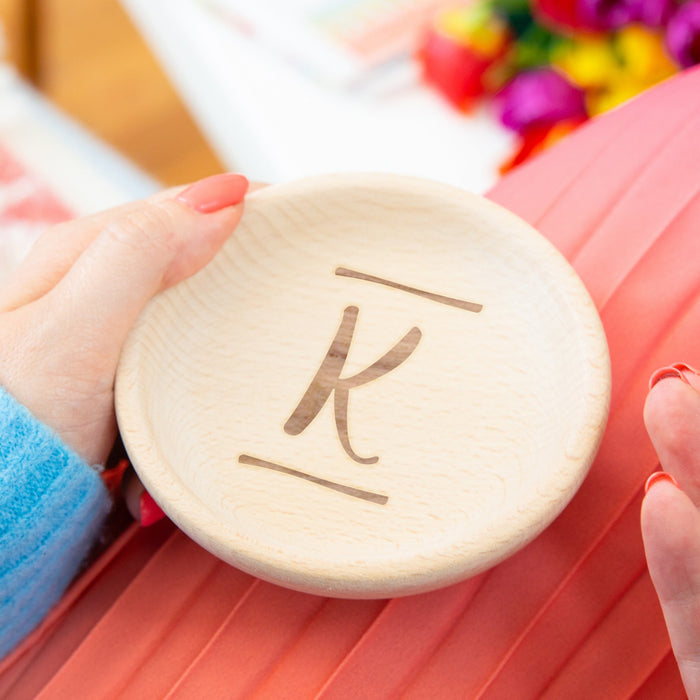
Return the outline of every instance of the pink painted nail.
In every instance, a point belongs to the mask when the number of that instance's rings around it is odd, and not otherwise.
[[[697,376],[700,376],[700,371],[691,366],[686,363],[673,363],[672,367],[679,370],[681,373],[686,372],[692,373]]]
[[[165,514],[152,497],[147,491],[144,491],[141,496],[140,501],[140,524],[144,527],[151,525],[165,517]]]
[[[653,485],[657,483],[662,481],[666,481],[670,483],[677,488],[681,488],[674,477],[670,474],[666,472],[662,471],[658,471],[651,474],[646,481],[644,489],[646,494]]]
[[[661,368],[655,371],[650,378],[649,383],[649,391],[660,381],[667,378],[679,378],[687,384],[689,384],[687,379],[678,367],[678,365],[674,365]]]
[[[205,178],[193,184],[177,195],[177,200],[190,208],[201,213],[212,213],[227,207],[235,205],[242,201],[249,187],[249,182],[243,175],[232,173],[226,173]]]

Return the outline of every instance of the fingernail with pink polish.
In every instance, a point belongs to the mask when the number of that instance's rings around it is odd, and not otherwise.
[[[653,485],[660,482],[665,481],[672,484],[677,488],[680,488],[679,484],[672,475],[664,471],[658,471],[651,474],[646,481],[644,489],[646,494]]]
[[[141,526],[146,527],[155,523],[164,518],[165,514],[152,497],[147,491],[144,491],[140,499],[140,522]]]
[[[671,366],[675,369],[678,369],[682,374],[686,372],[700,377],[700,371],[691,366],[686,363],[675,363]]]
[[[671,378],[679,378],[687,384],[690,384],[676,364],[671,366],[664,367],[655,371],[650,378],[649,383],[649,391],[659,382],[664,379]]]
[[[212,213],[240,203],[243,199],[249,187],[249,182],[243,175],[232,173],[226,173],[212,176],[199,181],[190,186],[177,195],[176,200],[200,213]]]

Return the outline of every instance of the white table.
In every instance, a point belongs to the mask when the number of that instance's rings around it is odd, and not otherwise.
[[[407,60],[392,86],[375,84],[372,89],[342,91],[326,87],[289,66],[271,52],[239,34],[195,0],[121,0],[158,57],[215,150],[228,168],[240,170],[253,179],[276,182],[314,174],[344,171],[381,171],[421,176],[453,184],[475,192],[483,192],[498,178],[497,165],[507,157],[514,139],[485,112],[466,117],[449,106],[441,97],[418,81],[416,65]]]

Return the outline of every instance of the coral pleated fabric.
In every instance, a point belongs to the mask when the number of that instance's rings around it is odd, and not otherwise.
[[[253,578],[218,561],[165,521],[149,529],[132,528],[81,578],[44,625],[0,667],[0,698],[272,698],[606,698],[685,698],[653,588],[646,569],[639,527],[639,513],[645,479],[655,469],[656,458],[643,426],[642,413],[648,378],[655,368],[682,360],[700,366],[700,71],[694,70],[663,84],[620,109],[594,121],[550,151],[507,176],[489,196],[531,222],[566,255],[586,283],[600,311],[610,343],[613,383],[610,419],[600,452],[581,490],[559,518],[529,546],[494,569],[458,585],[432,593],[387,601],[342,601],[291,592]]]

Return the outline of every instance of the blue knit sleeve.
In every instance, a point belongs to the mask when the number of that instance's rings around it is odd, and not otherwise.
[[[98,473],[62,442],[60,438],[0,387],[0,660],[36,627],[68,586],[96,539],[110,507],[110,499]]]

